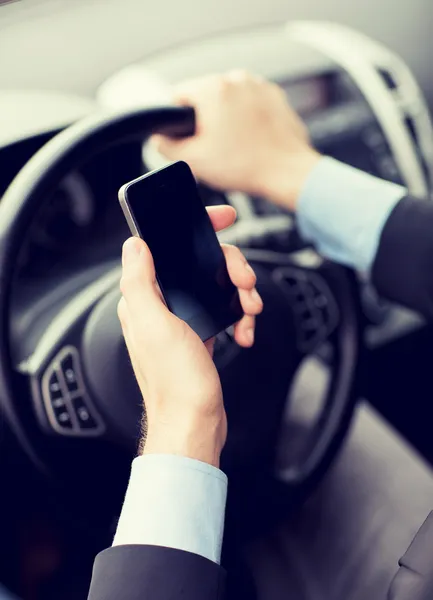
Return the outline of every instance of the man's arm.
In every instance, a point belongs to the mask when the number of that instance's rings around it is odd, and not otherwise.
[[[223,594],[224,571],[219,567],[228,479],[219,469],[220,454],[226,438],[227,425],[219,377],[212,359],[213,341],[203,343],[188,326],[169,311],[161,299],[157,284],[152,256],[144,242],[133,238],[125,243],[122,257],[123,269],[121,288],[123,296],[117,309],[134,371],[146,405],[146,419],[139,456],[134,460],[129,483],[112,548],[101,553],[95,561],[89,600],[142,600],[151,599],[218,600]],[[239,345],[250,347],[254,339],[254,316],[262,311],[262,301],[255,288],[255,274],[238,249],[226,245],[224,249],[228,272],[232,281],[238,288],[244,316],[235,326],[234,336]],[[226,206],[209,208],[209,215],[216,231],[233,224],[236,211]]]
[[[329,158],[322,157],[307,177],[296,204],[298,226],[303,237],[314,244],[321,254],[330,259],[370,274],[373,283],[381,296],[406,306],[419,312],[429,319],[433,319],[433,203],[409,197],[405,188],[382,180]]]
[[[296,202],[296,215],[298,227],[303,238],[312,243],[324,257],[362,272],[370,273],[378,248],[383,229],[392,211],[406,192],[405,188],[382,180],[328,157],[322,157],[307,177]]]
[[[383,296],[419,311],[433,319],[433,203],[406,197],[404,188],[382,181],[330,159],[322,158],[310,145],[306,128],[287,102],[285,95],[277,86],[244,72],[238,71],[183,84],[174,94],[177,103],[195,106],[197,121],[197,135],[182,141],[158,137],[155,141],[160,151],[172,160],[186,160],[199,178],[216,188],[233,189],[268,198],[272,202],[296,213],[301,233],[325,256],[371,274],[373,282]],[[415,539],[413,548],[404,559],[390,592],[391,600],[420,600],[433,597],[433,588],[426,593],[427,580],[420,571],[423,556],[431,557],[433,533],[431,517]]]
[[[404,188],[380,180],[330,159],[322,158],[307,179],[297,203],[298,224],[305,238],[314,243],[322,254],[336,261],[370,273],[374,285],[382,296],[418,311],[433,321],[433,202],[408,197]],[[400,567],[389,590],[389,600],[425,600],[433,598],[433,578],[431,557],[433,552],[433,513],[431,513],[414,539],[409,549],[399,562]]]
[[[197,460],[174,455],[148,454],[135,458],[128,487],[112,547],[99,554],[95,561],[89,600],[146,599],[185,598],[189,600],[202,599],[219,600],[223,595],[225,574],[219,565],[222,544],[227,486],[227,477],[215,467]]]
[[[177,102],[194,106],[197,119],[197,135],[181,140],[158,136],[155,141],[160,151],[170,159],[187,161],[197,176],[213,187],[238,190],[266,198],[271,202],[295,212],[302,235],[326,257],[370,274],[377,289],[385,297],[421,312],[433,319],[432,235],[433,205],[421,200],[405,198],[407,191],[402,187],[379,179],[329,158],[321,157],[311,146],[305,126],[289,105],[285,94],[279,87],[251,74],[235,71],[227,74],[184,83],[173,93]]]

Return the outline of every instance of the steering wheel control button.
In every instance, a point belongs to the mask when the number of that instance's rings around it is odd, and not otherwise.
[[[49,376],[48,385],[48,392],[50,400],[53,401],[57,399],[63,399],[63,394],[60,382],[58,376],[56,372],[51,372],[53,373]]]
[[[78,360],[75,354],[70,351],[65,356],[61,361],[61,368],[67,388],[69,393],[74,393],[80,390],[79,380],[81,377],[79,371],[79,367]]]
[[[60,427],[68,429],[72,429],[72,421],[71,416],[64,406],[63,408],[58,411],[55,412],[57,421]]]
[[[77,396],[72,399],[72,403],[73,407],[80,429],[98,429],[98,424],[91,414],[89,409],[84,400],[82,396]]]
[[[62,398],[57,398],[52,400],[52,405],[54,409],[59,409],[65,406],[65,400]]]
[[[104,429],[104,425],[86,392],[83,381],[78,350],[74,347],[68,345],[56,355],[47,368],[42,378],[41,391],[46,414],[51,428],[62,435],[73,436],[92,436],[99,435]]]
[[[47,370],[43,378],[42,385],[42,394],[44,403],[49,420],[53,428],[58,431],[65,432],[72,430],[73,426],[73,421],[68,406],[62,383],[61,376],[55,364],[52,364]]]

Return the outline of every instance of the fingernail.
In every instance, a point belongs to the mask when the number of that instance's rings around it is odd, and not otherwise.
[[[254,343],[254,329],[252,328],[250,328],[246,330],[245,335],[248,343],[251,345]]]
[[[123,245],[122,259],[124,264],[131,261],[136,260],[140,254],[141,249],[141,245],[139,240],[134,237],[130,237],[132,238],[127,239]]]
[[[255,273],[253,269],[248,262],[245,262],[245,268],[248,272],[254,274],[255,276]]]
[[[258,304],[262,304],[262,300],[261,297],[256,288],[255,288],[251,291],[250,296],[254,303]]]

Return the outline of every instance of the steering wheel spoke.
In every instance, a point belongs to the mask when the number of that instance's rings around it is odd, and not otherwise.
[[[107,427],[94,399],[94,395],[85,369],[83,351],[83,341],[89,316],[94,308],[103,297],[117,285],[120,272],[116,269],[110,271],[66,300],[61,308],[56,308],[54,316],[40,334],[30,355],[18,365],[18,371],[30,379],[33,403],[38,421],[43,430],[49,433],[70,437],[100,437],[106,434]]]

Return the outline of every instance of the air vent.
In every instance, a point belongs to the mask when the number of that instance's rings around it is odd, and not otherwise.
[[[418,159],[419,160],[425,177],[431,188],[433,182],[432,182],[430,174],[430,170],[420,146],[420,141],[413,117],[409,116],[406,116],[405,121],[406,126],[414,142]]]
[[[413,118],[409,116],[406,116],[405,121],[405,123],[415,143],[418,144],[418,137],[415,126]]]
[[[379,73],[382,78],[388,89],[396,89],[397,87],[396,81],[389,71],[383,69],[379,69]]]

